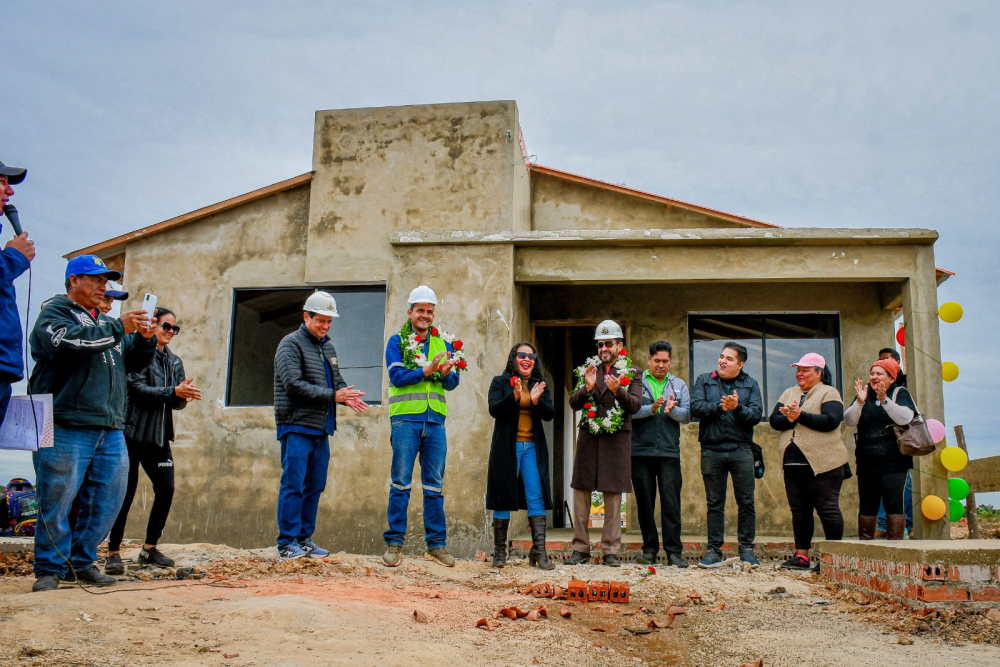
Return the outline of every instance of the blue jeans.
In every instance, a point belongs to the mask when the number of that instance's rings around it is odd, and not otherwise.
[[[740,547],[753,547],[755,536],[755,480],[753,466],[753,455],[749,448],[739,448],[733,451],[724,452],[705,449],[702,451],[701,468],[706,492],[707,514],[708,548],[720,553],[724,542],[726,494],[729,476],[733,481],[733,489],[738,509],[737,534]]]
[[[282,469],[277,508],[277,516],[279,531],[277,542],[278,548],[311,537],[315,529],[320,495],[326,486],[330,456],[329,441],[327,435],[315,436],[291,432],[281,439],[281,457]]]
[[[531,517],[545,514],[542,486],[537,464],[535,442],[518,441],[515,446],[515,452],[517,467],[517,473],[521,478],[527,503],[527,516]],[[493,511],[494,519],[510,519],[510,511]]]
[[[77,572],[93,566],[98,545],[110,531],[122,503],[127,484],[128,458],[123,431],[103,428],[66,427],[57,425],[54,429],[54,447],[40,449],[32,454],[39,507],[38,523],[36,527],[34,572],[36,576],[53,575],[63,578],[68,572],[68,566],[60,553],[68,558]],[[73,529],[69,523],[69,515],[74,499],[80,497],[79,515]]]
[[[904,489],[904,512],[906,516],[906,531],[913,531],[913,512],[912,489],[912,471],[910,471],[907,476]],[[886,531],[886,515],[883,504],[880,503],[877,521],[878,530]]]
[[[391,421],[391,445],[392,449],[391,480],[387,513],[388,527],[383,536],[387,545],[402,545],[405,539],[407,527],[407,514],[414,464],[419,455],[423,493],[423,512],[426,546],[430,549],[446,546],[446,522],[442,489],[447,450],[446,430],[443,424],[397,420]]]

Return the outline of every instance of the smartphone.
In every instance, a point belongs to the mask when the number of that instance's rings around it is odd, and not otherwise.
[[[157,301],[157,297],[153,294],[149,293],[145,293],[142,305],[141,310],[145,311],[150,319],[154,318]]]

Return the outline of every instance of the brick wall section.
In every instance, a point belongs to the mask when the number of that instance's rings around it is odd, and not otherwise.
[[[871,598],[886,598],[915,610],[955,608],[1000,608],[1000,566],[904,562],[825,553],[820,556],[822,577],[836,582],[847,588],[861,591]]]

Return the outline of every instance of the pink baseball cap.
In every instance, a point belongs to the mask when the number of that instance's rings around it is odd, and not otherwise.
[[[797,362],[790,365],[792,367],[811,367],[826,368],[826,362],[823,356],[817,353],[807,353]]]

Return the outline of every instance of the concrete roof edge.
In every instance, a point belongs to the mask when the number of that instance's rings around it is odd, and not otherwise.
[[[188,223],[203,219],[253,201],[277,194],[308,183],[312,180],[313,172],[309,172],[300,175],[181,215],[113,238],[66,254],[63,257],[67,259],[84,254],[111,255],[120,253],[130,242],[151,236]]]
[[[641,245],[704,244],[719,244],[738,243],[752,245],[931,245],[939,238],[935,230],[902,228],[855,229],[851,228],[801,228],[757,229],[753,228],[709,229],[693,229],[520,231],[490,232],[465,231],[395,232],[390,235],[390,242],[395,245],[510,244],[521,246],[629,244]]]

